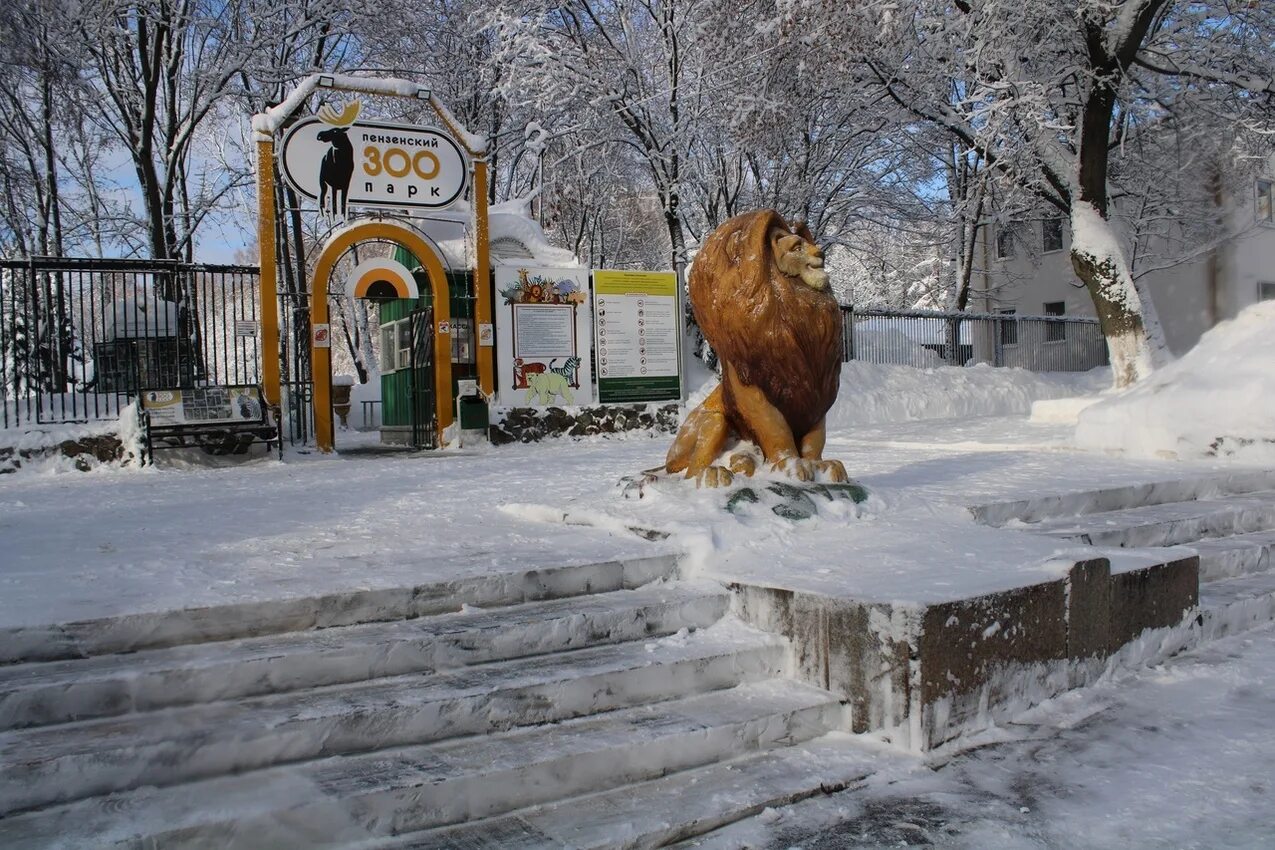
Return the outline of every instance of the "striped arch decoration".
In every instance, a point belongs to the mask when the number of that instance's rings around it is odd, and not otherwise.
[[[416,282],[411,272],[401,263],[391,258],[384,257],[368,259],[358,264],[347,277],[345,290],[347,294],[354,298],[368,298],[377,300],[400,299],[415,299],[420,295]]]

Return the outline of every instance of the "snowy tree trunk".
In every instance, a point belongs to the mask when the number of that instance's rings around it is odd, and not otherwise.
[[[1086,286],[1093,300],[1100,325],[1109,348],[1115,388],[1124,388],[1149,375],[1159,360],[1148,337],[1147,324],[1144,319],[1149,302],[1144,302],[1131,276],[1128,265],[1111,224],[1092,204],[1076,200],[1071,210],[1072,242],[1071,257],[1073,269]]]

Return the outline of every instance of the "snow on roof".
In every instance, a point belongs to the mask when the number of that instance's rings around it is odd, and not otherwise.
[[[179,332],[179,304],[159,298],[152,294],[141,298],[126,297],[113,302],[110,312],[105,316],[103,326],[103,341],[124,338],[165,337],[177,336]]]
[[[867,323],[855,326],[854,335],[856,356],[869,358],[874,363],[909,365],[915,367],[937,367],[943,365],[942,359],[933,351],[923,346],[897,328],[864,327]]]
[[[548,267],[578,268],[583,265],[572,252],[552,245],[537,221],[530,216],[530,198],[520,198],[489,206],[488,212],[490,260],[493,266],[537,264]],[[468,234],[472,213],[468,203],[459,202],[443,214],[436,213],[412,220],[418,229],[430,239],[440,252],[445,264],[454,269],[470,269],[475,265],[472,236]]]
[[[496,204],[489,208],[489,231],[491,243],[503,240],[513,240],[522,245],[537,263],[545,266],[574,268],[582,266],[579,260],[571,251],[551,245],[539,223],[529,215],[530,198],[523,198]],[[526,257],[508,257],[510,263],[526,263]],[[493,256],[493,264],[502,266],[504,258]]]
[[[362,77],[327,73],[311,75],[301,82],[283,102],[255,115],[252,120],[252,127],[259,139],[268,139],[281,129],[284,122],[299,110],[316,89],[323,88],[385,96],[420,98],[428,94],[428,101],[446,128],[472,156],[481,157],[487,153],[486,139],[470,132],[456,118],[449,108],[434,96],[429,88],[404,79],[388,77]]]
[[[855,323],[855,334],[863,332],[892,333],[900,334],[919,344],[926,345],[945,345],[949,320],[941,317],[907,317],[873,317]],[[960,323],[960,344],[968,344],[972,343],[971,332],[971,322],[964,321]]]

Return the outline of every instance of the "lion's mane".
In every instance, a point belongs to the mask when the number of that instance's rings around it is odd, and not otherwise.
[[[775,210],[762,210],[734,217],[712,232],[694,261],[689,282],[690,301],[697,323],[725,367],[731,366],[743,385],[757,387],[783,415],[798,442],[822,420],[836,398],[841,367],[843,321],[841,311],[829,287],[818,291],[783,273],[777,266],[770,235],[774,227],[815,241],[803,224],[794,231]],[[738,434],[755,440],[736,408],[728,382],[722,382],[727,416]]]

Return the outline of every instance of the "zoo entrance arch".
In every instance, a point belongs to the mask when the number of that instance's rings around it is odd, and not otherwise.
[[[312,279],[310,327],[329,324],[328,296],[329,283],[338,260],[350,249],[363,242],[390,242],[408,251],[427,273],[433,298],[435,410],[439,441],[441,446],[443,430],[452,423],[453,415],[451,346],[449,288],[444,268],[436,253],[420,233],[404,224],[381,220],[363,220],[341,230],[326,243],[319,256]],[[315,435],[317,447],[325,453],[334,447],[334,425],[331,398],[331,348],[313,347],[311,360]],[[409,298],[415,295],[393,276],[387,275],[378,281],[395,287],[397,297]],[[359,282],[364,285],[371,282],[369,278]]]
[[[474,320],[480,329],[492,323],[492,305],[489,249],[487,149],[484,140],[467,132],[451,113],[428,89],[397,78],[362,78],[316,72],[300,83],[281,103],[255,115],[252,122],[257,151],[258,240],[261,305],[277,304],[275,161],[275,135],[318,89],[425,100],[449,134],[469,156],[475,254],[474,281],[475,308]],[[421,262],[429,276],[434,297],[436,321],[449,319],[448,287],[438,257],[421,236],[410,228],[377,220],[365,220],[335,236],[324,250],[312,284],[311,322],[327,323],[326,286],[342,250],[335,249],[338,240],[350,240],[345,249],[363,239],[398,242]],[[330,350],[311,346],[316,446],[325,453],[334,447],[332,410],[330,403]],[[452,422],[450,346],[446,357],[435,356],[437,384],[438,426],[440,430]],[[263,390],[267,403],[278,411],[281,400],[281,363],[268,353],[262,360]],[[262,307],[261,338],[264,352],[280,351],[279,311]],[[493,349],[480,343],[477,354],[478,386],[489,396],[494,393],[494,366]],[[435,347],[450,342],[450,334],[435,334]]]

